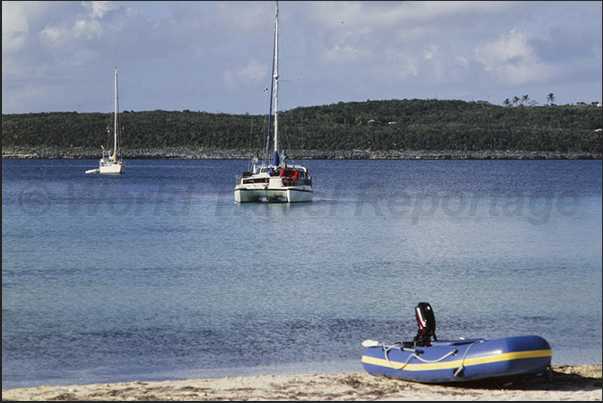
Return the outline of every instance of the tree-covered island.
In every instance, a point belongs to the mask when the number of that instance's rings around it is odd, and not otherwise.
[[[396,100],[337,103],[323,106],[301,107],[279,113],[279,143],[294,159],[433,158],[471,159],[502,158],[602,159],[602,115],[601,103],[570,105],[554,105],[549,93],[549,103],[543,107],[516,100],[500,107],[483,101],[471,102],[456,100]],[[123,158],[249,158],[254,156],[265,158],[268,115],[237,115],[189,111],[122,111],[121,116],[124,143]],[[52,112],[48,113],[2,114],[2,158],[100,158],[102,144],[106,148],[112,144],[107,128],[112,128],[112,113]]]

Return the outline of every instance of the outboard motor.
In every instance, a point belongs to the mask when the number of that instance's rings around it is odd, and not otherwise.
[[[432,308],[428,302],[419,302],[415,309],[418,326],[418,333],[414,339],[414,345],[420,347],[426,347],[431,345],[431,338],[437,342],[437,338],[435,334],[436,326],[435,317]]]

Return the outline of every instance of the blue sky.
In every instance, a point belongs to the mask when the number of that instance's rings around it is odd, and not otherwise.
[[[447,2],[296,2],[280,1],[280,109],[355,101],[399,99],[441,99],[482,100],[501,105],[506,98],[527,96],[539,105],[545,105],[547,94],[554,93],[557,104],[602,101],[602,1],[593,2]],[[20,2],[2,1],[2,114],[57,111],[112,112],[114,68],[118,67],[121,110],[184,110],[246,114],[267,114],[269,93],[262,91],[270,86],[275,2],[194,2],[190,1],[114,2]]]

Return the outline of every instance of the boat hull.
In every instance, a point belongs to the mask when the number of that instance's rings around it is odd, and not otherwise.
[[[104,174],[124,174],[125,172],[125,166],[121,161],[117,163],[107,163],[103,164],[102,161],[99,167],[99,173]]]
[[[418,353],[396,346],[381,346],[369,347],[365,350],[362,360],[365,370],[372,375],[424,383],[451,383],[472,381],[481,379],[511,377],[541,373],[551,366],[552,350],[547,341],[541,337],[530,335],[492,339],[481,339],[446,341],[434,341],[430,347],[415,347]]]
[[[239,187],[235,189],[235,201],[240,203],[261,202],[265,201],[270,202],[278,202],[291,203],[308,202],[312,202],[313,192],[310,186],[304,186],[302,187],[292,187],[272,189],[268,188],[263,189],[255,188],[249,188]]]

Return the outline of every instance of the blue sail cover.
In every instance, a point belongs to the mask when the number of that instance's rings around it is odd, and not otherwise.
[[[272,163],[274,166],[278,166],[279,164],[279,159],[278,152],[276,151],[274,151]]]

